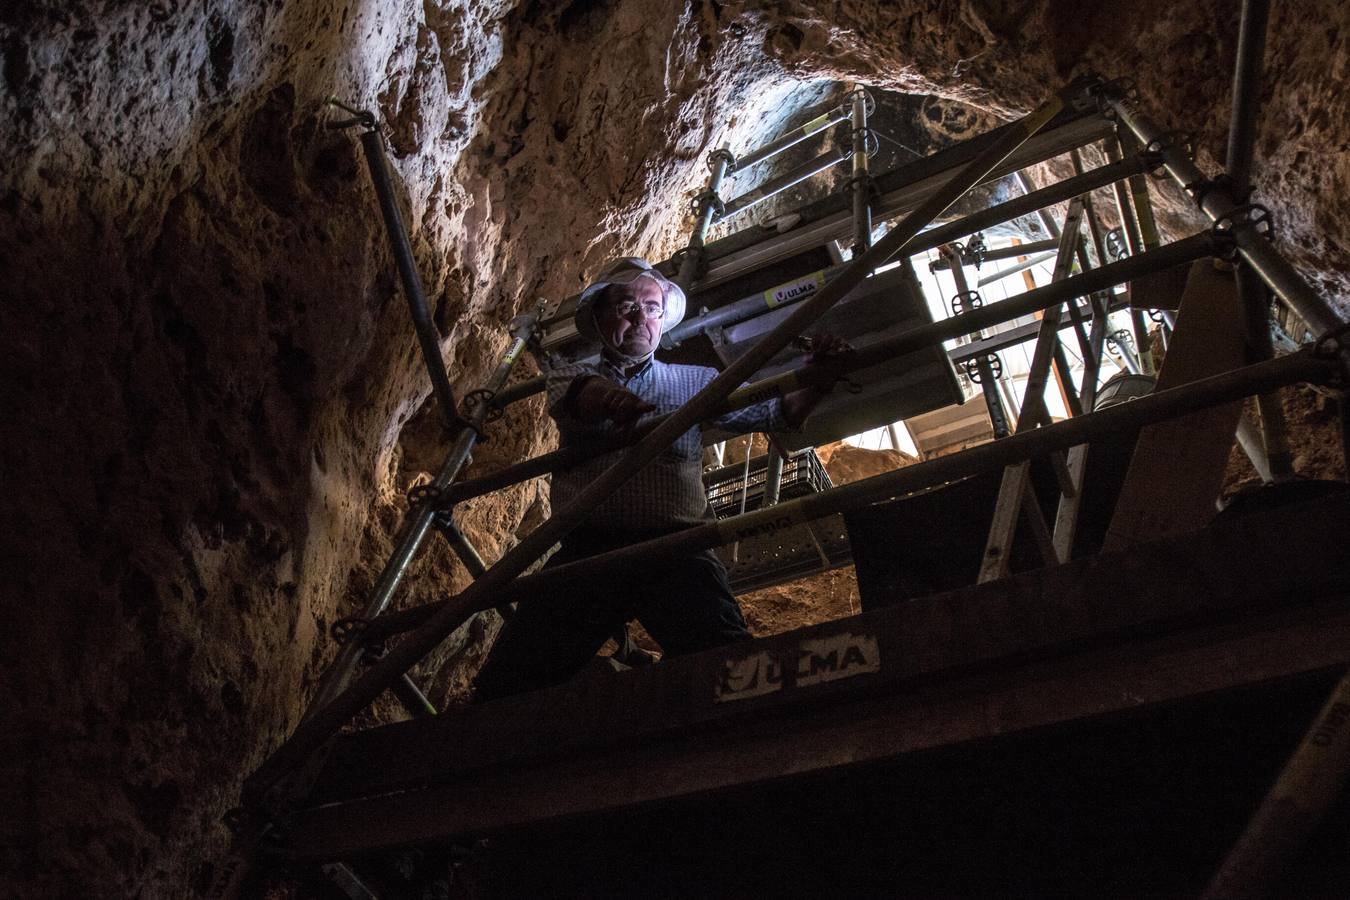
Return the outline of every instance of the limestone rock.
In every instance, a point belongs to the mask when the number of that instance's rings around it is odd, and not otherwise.
[[[329,95],[378,112],[445,357],[459,394],[478,384],[507,343],[505,323],[539,297],[563,297],[618,251],[662,257],[682,243],[687,201],[703,187],[708,149],[754,146],[822,95],[799,81],[860,81],[881,90],[934,96],[933,139],[1027,110],[1062,79],[1088,68],[1137,77],[1144,99],[1167,124],[1197,129],[1201,163],[1214,172],[1222,147],[1237,3],[1115,4],[1094,11],[1063,0],[820,3],[803,0],[529,4],[498,0],[427,0],[421,3],[35,0],[0,10],[0,320],[9,351],[3,357],[5,628],[6,724],[4,862],[18,896],[179,896],[203,892],[227,841],[219,816],[237,802],[239,782],[294,726],[333,646],[327,629],[358,609],[404,508],[403,492],[436,463],[435,444],[414,421],[429,392],[356,136],[326,126],[345,114],[324,105]],[[1274,9],[1257,195],[1275,210],[1281,243],[1316,283],[1343,299],[1350,272],[1345,204],[1350,178],[1344,82],[1350,10],[1334,0],[1311,0]],[[494,559],[541,508],[540,486],[531,483],[461,509],[465,531]],[[553,437],[535,399],[511,411],[476,455],[474,472],[541,452]],[[439,547],[417,566],[399,604],[434,600],[466,584],[465,572]],[[438,694],[460,691],[480,635],[441,651]],[[1161,183],[1156,194],[1174,233],[1195,225],[1187,201]]]

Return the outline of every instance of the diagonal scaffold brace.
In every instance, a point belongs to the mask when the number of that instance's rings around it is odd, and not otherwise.
[[[532,532],[471,585],[396,646],[358,680],[304,722],[245,783],[246,800],[255,802],[300,767],[353,717],[456,628],[480,604],[505,591],[512,582],[551,547],[581,523],[590,510],[613,493],[688,430],[713,415],[727,397],[777,353],[873,271],[901,251],[926,226],[1044,126],[1065,106],[1065,95],[1061,92],[1022,119],[959,171],[875,245],[855,259],[845,272],[795,309],[782,322],[603,473],[572,502]]]

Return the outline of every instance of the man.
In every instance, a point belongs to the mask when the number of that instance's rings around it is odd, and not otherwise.
[[[524,599],[502,633],[476,681],[476,699],[485,700],[561,683],[581,670],[611,634],[632,618],[638,619],[670,658],[750,638],[724,568],[711,550],[693,556],[631,568],[563,596],[541,596]],[[645,416],[669,415],[717,376],[714,368],[663,363],[653,357],[663,331],[682,319],[686,301],[683,291],[642,259],[627,257],[612,261],[580,296],[575,318],[580,333],[602,344],[600,361],[563,367],[548,374],[548,412],[556,420],[564,446],[600,439],[638,423]],[[678,530],[711,518],[701,477],[702,441],[696,426],[589,514],[585,522],[567,537],[548,565],[561,564]],[[825,392],[808,388],[730,413],[714,421],[717,427],[738,433],[797,430]],[[551,500],[556,510],[564,507],[617,459],[618,450],[552,475]],[[846,342],[824,335],[813,342],[813,362],[848,351]]]

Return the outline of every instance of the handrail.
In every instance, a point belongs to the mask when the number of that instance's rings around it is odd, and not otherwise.
[[[640,562],[648,563],[696,552],[855,509],[1098,440],[1133,431],[1150,424],[1299,382],[1326,383],[1339,373],[1338,363],[1305,347],[1295,353],[1234,370],[1035,429],[1024,430],[1000,440],[969,448],[960,453],[939,457],[755,511],[700,525],[519,578],[500,602],[541,594],[547,588],[578,584]],[[370,632],[381,638],[416,628],[450,605],[457,605],[457,598],[384,615],[367,625]],[[465,619],[478,609],[462,608]]]

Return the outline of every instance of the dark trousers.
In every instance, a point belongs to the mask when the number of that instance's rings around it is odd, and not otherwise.
[[[751,638],[721,562],[709,551],[694,556],[623,571],[593,580],[583,587],[572,587],[520,600],[516,615],[506,624],[475,681],[475,701],[488,700],[559,684],[578,674],[620,625],[637,618],[661,647],[667,659]],[[604,543],[581,540],[565,544],[545,567],[560,565],[607,549]]]

